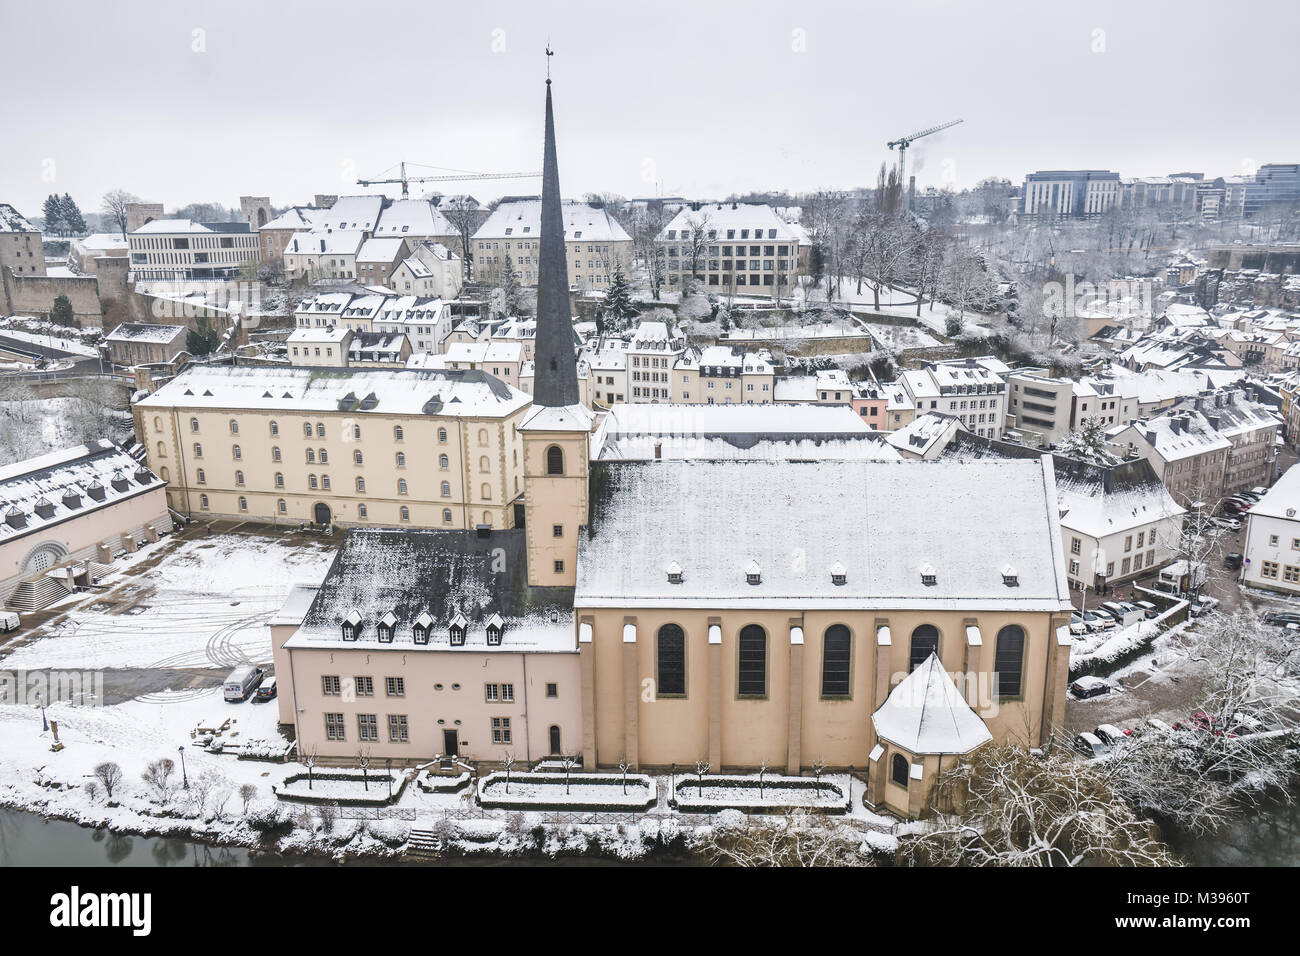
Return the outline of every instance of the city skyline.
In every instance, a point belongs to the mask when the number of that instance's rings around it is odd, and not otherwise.
[[[886,141],[961,116],[966,122],[913,145],[907,165],[921,187],[966,188],[991,175],[1019,181],[1033,169],[1099,168],[1138,178],[1192,170],[1210,177],[1248,174],[1258,164],[1294,162],[1300,149],[1285,123],[1262,129],[1254,113],[1230,110],[1242,91],[1213,79],[1207,57],[1227,76],[1248,65],[1252,82],[1263,87],[1288,81],[1285,33],[1254,30],[1279,4],[1260,2],[1253,17],[1224,18],[1212,57],[1204,51],[1203,18],[1216,15],[1211,5],[1148,4],[1137,10],[1068,4],[1047,11],[1009,2],[976,9],[937,2],[908,8],[789,10],[775,4],[697,9],[673,4],[657,6],[651,30],[637,16],[591,4],[542,7],[496,4],[481,9],[415,10],[379,3],[363,18],[347,18],[347,7],[278,5],[164,6],[124,24],[107,11],[58,4],[0,11],[0,29],[13,38],[18,75],[40,74],[39,97],[24,97],[10,106],[14,136],[0,179],[0,195],[31,217],[49,192],[71,193],[89,213],[109,189],[122,188],[172,209],[195,201],[234,205],[241,194],[269,195],[277,206],[308,203],[314,193],[375,193],[354,181],[381,175],[400,160],[489,173],[535,169],[531,145],[540,138],[536,87],[551,43],[555,83],[566,95],[555,122],[565,144],[566,196],[595,192],[715,198],[761,190],[802,191],[872,185],[881,162],[895,163]],[[63,39],[70,61],[87,64],[129,44],[133,57],[112,57],[112,66],[52,71],[37,37],[55,31],[73,8],[87,28]],[[429,184],[489,198],[540,191],[537,179]],[[927,31],[916,52],[896,39],[922,24]],[[1151,109],[1129,106],[1139,83],[1153,96]],[[120,109],[90,108],[101,94],[122,98]],[[682,56],[682,43],[711,51],[705,57]],[[728,43],[709,48],[707,37],[723,35]],[[102,87],[84,75],[106,70]]]

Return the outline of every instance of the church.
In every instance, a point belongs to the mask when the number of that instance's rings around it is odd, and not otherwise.
[[[628,764],[643,771],[708,763],[713,772],[768,767],[796,774],[818,765],[866,774],[868,803],[908,817],[921,814],[937,774],[989,740],[1040,746],[1063,721],[1069,652],[1069,603],[1051,458],[968,462],[902,460],[816,451],[796,434],[769,436],[762,457],[674,458],[672,442],[647,459],[600,459],[597,417],[581,403],[572,333],[551,88],[547,79],[534,395],[515,427],[523,458],[522,528],[446,530],[352,529],[320,586],[296,588],[271,625],[282,723],[295,725],[301,752],[344,764],[365,748],[375,757],[413,763],[448,754],[483,762],[578,754],[588,770]],[[690,412],[665,404],[641,412],[682,418]]]

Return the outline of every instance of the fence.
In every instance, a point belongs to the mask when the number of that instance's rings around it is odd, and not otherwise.
[[[338,818],[349,819],[373,820],[396,819],[413,822],[416,818],[416,811],[414,807],[382,807],[338,806],[337,811]]]

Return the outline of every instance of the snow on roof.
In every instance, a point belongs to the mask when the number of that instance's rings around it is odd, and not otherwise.
[[[139,407],[250,409],[273,411],[350,411],[354,413],[505,417],[531,404],[531,397],[479,370],[343,369],[335,368],[191,366],[143,401]],[[364,400],[374,397],[373,406]]]
[[[328,231],[353,230],[372,231],[381,213],[385,197],[376,195],[355,195],[339,197],[331,207],[316,218],[313,224],[313,231]]]
[[[961,462],[822,460],[814,462],[730,461],[594,462],[590,533],[580,541],[577,594],[579,606],[778,606],[941,607],[1060,610],[1068,594],[1061,558],[1055,486],[1050,467],[1032,459]],[[755,558],[765,569],[762,585],[748,585],[739,571],[740,558]],[[660,570],[672,559],[683,563],[685,585],[667,585]],[[999,569],[1009,563],[1023,569],[1017,589],[1006,588]],[[848,570],[847,585],[832,585],[827,569],[838,562]],[[936,569],[936,585],[924,586],[916,569],[927,562]],[[792,564],[787,557],[796,547],[806,554],[806,561]]]
[[[18,212],[12,205],[0,203],[0,232],[10,232],[14,233],[27,232],[40,232],[34,225]]]
[[[965,701],[935,654],[931,655],[892,690],[884,704],[871,716],[877,736],[916,755],[931,754],[964,754],[992,740],[992,736],[984,722]]]
[[[773,401],[779,403],[791,403],[798,404],[815,402],[817,398],[817,377],[812,375],[804,376],[782,376],[775,379],[773,389]]]
[[[118,233],[95,233],[90,235],[72,240],[72,245],[86,251],[126,250],[129,242]]]
[[[411,236],[417,237],[458,235],[458,231],[445,217],[432,202],[426,199],[400,199],[394,201],[381,211],[374,233],[376,238]]]
[[[426,650],[468,652],[575,652],[572,588],[541,588],[528,586],[525,534],[522,529],[495,531],[481,538],[476,531],[375,529],[361,528],[349,530],[297,633],[286,644],[289,648],[359,646],[368,652],[390,648],[405,652]],[[390,613],[396,623],[392,643],[379,643],[376,623]],[[413,626],[425,614],[432,622],[428,644],[415,644]],[[501,645],[488,645],[486,627],[495,614],[502,626]],[[460,616],[465,627],[465,644],[452,646],[448,628]],[[343,641],[342,624],[352,614],[359,625],[356,641]]]
[[[702,224],[711,238],[718,241],[751,239],[758,240],[798,241],[801,233],[769,205],[761,203],[706,203],[698,211],[688,206],[680,210],[658,235],[659,241],[676,241],[689,236],[694,229]]]
[[[297,328],[287,337],[286,341],[291,344],[303,342],[315,343],[330,342],[340,342],[350,334],[351,330],[345,327],[337,326],[330,326],[326,327],[309,327]]]
[[[358,263],[365,261],[392,263],[404,247],[404,239],[398,238],[370,238],[363,243],[356,255]]]
[[[585,405],[578,404],[565,406],[536,406],[519,427],[519,431],[570,431],[574,430],[589,431],[594,423],[594,415]]]
[[[703,437],[697,436],[633,436],[604,439],[594,457],[608,461],[649,460],[653,459],[682,460],[692,459],[723,460],[733,459],[813,461],[827,459],[849,459],[883,461],[897,461],[900,456],[895,449],[884,441],[881,433],[869,431],[851,439],[835,437],[761,437],[751,433]]]
[[[163,489],[164,482],[108,440],[99,440],[87,444],[60,450],[46,455],[0,467],[0,541],[10,540],[73,517],[113,505],[150,489]]]
[[[341,230],[327,231],[315,230],[294,233],[285,247],[284,254],[295,254],[318,255],[322,254],[349,255],[356,254],[366,241],[366,233],[361,230]]]
[[[1295,520],[1300,513],[1300,467],[1293,466],[1286,471],[1258,502],[1249,511],[1251,517],[1262,517],[1284,518]]]
[[[871,429],[847,406],[748,404],[665,404],[639,403],[613,405],[607,414],[606,433],[610,438],[663,435],[709,437],[748,434],[769,438],[779,436],[788,438],[825,437],[855,437],[872,434]]]
[[[1217,433],[1203,415],[1195,411],[1184,411],[1142,420],[1131,425],[1117,426],[1107,431],[1107,438],[1112,444],[1123,445],[1136,434],[1165,461],[1174,461],[1231,448],[1233,443]]]
[[[889,434],[886,439],[890,445],[918,456],[924,457],[934,446],[955,428],[960,428],[960,420],[951,416],[934,413],[928,413],[920,416],[905,426]]]
[[[538,239],[540,234],[541,198],[503,201],[475,233],[472,239]],[[630,236],[604,209],[573,200],[563,200],[562,208],[566,241],[601,242],[631,241]]]
[[[320,585],[299,582],[292,585],[291,589],[284,602],[268,623],[271,627],[285,625],[297,626],[301,624],[316,596]]]
[[[1111,468],[1083,463],[1070,463],[1057,457],[1055,467],[1062,527],[1096,539],[1185,514],[1146,460],[1140,458]]]
[[[301,206],[295,206],[260,227],[260,230],[276,231],[291,230],[295,231],[308,230],[327,213],[327,210],[315,207]]]
[[[110,342],[138,342],[167,344],[173,342],[178,336],[182,336],[188,331],[185,326],[162,325],[141,323],[121,323],[105,339]]]

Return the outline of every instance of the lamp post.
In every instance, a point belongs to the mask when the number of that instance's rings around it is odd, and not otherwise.
[[[183,745],[178,747],[178,752],[181,760],[183,781],[183,787],[188,790],[188,782],[184,758],[184,749]]]
[[[48,732],[49,730],[49,725],[46,718],[45,707],[45,703],[39,690],[36,694],[37,701],[41,711],[43,727],[43,731]]]

